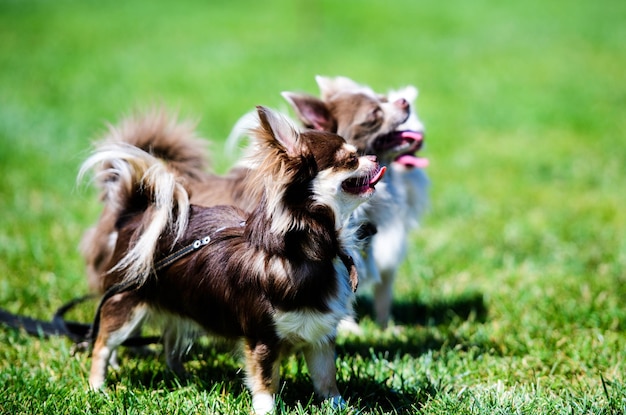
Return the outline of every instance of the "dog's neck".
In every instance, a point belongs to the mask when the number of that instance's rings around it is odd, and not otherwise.
[[[332,260],[338,256],[341,250],[339,239],[335,227],[334,216],[330,208],[322,206],[312,208],[292,206],[282,203],[270,204],[264,196],[261,202],[249,217],[247,221],[245,235],[246,239],[253,247],[274,255],[283,255],[289,258],[298,258],[310,261],[321,261]]]

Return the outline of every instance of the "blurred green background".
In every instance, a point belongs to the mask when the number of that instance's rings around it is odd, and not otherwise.
[[[222,143],[237,119],[258,104],[288,111],[279,93],[287,89],[317,94],[314,75],[345,75],[382,92],[412,83],[420,89],[417,110],[425,124],[432,201],[421,231],[414,234],[409,256],[399,275],[396,315],[407,326],[408,344],[420,344],[411,364],[431,382],[447,386],[414,404],[426,412],[451,411],[455,400],[462,410],[508,408],[510,412],[548,405],[545,414],[624,407],[626,260],[626,3],[622,1],[421,1],[186,0],[180,1],[0,0],[0,308],[46,318],[57,306],[88,289],[77,247],[83,230],[96,220],[100,210],[95,190],[74,181],[79,166],[106,125],[139,108],[164,105],[198,121],[198,131],[211,142],[213,166],[217,172],[226,171],[236,156],[224,153]],[[25,339],[3,329],[0,333],[0,381],[18,376],[46,378],[46,367],[61,358],[54,351],[60,344]],[[383,341],[365,317],[364,322],[371,346]],[[14,402],[26,399],[23,393],[11,388],[4,396]],[[436,372],[424,359],[434,353],[443,362]],[[26,357],[35,343],[40,349],[41,364]],[[80,378],[58,387],[80,389]],[[401,357],[406,351],[401,343],[394,352]],[[427,339],[441,339],[434,350]],[[537,392],[538,378],[546,388]]]

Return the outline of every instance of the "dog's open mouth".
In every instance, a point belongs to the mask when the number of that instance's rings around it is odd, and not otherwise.
[[[346,180],[342,184],[342,189],[347,192],[352,194],[359,195],[373,192],[375,186],[382,178],[387,168],[383,166],[377,166],[375,169],[362,176]]]
[[[374,148],[377,153],[388,153],[394,155],[394,162],[401,164],[406,167],[411,168],[424,168],[428,166],[429,162],[427,158],[419,157],[415,154],[422,148],[424,139],[423,133],[416,131],[405,130],[407,131],[396,131],[379,138],[374,144]]]

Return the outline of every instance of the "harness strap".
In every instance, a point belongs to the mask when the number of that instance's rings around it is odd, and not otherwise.
[[[168,267],[175,262],[187,255],[209,244],[211,240],[210,236],[206,236],[201,238],[162,259],[155,263],[155,270],[158,271]]]
[[[101,310],[106,301],[115,295],[135,289],[139,287],[139,283],[134,281],[123,281],[110,287],[105,293],[99,302],[91,329],[84,340],[93,343],[97,336],[99,330]],[[211,237],[207,235],[176,251],[155,263],[154,268],[155,272],[167,268],[175,262],[184,257],[198,250],[207,245],[211,242]],[[213,233],[217,233],[226,228],[222,226]]]

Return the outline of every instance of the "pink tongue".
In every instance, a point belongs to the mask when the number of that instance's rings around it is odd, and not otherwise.
[[[378,183],[382,178],[384,175],[386,171],[386,167],[384,166],[382,166],[374,177],[371,179],[369,184],[373,186],[374,185]]]
[[[429,165],[429,161],[427,158],[417,157],[413,155],[403,155],[395,159],[395,161],[405,166],[409,167],[424,168]]]
[[[422,141],[423,139],[423,134],[419,132],[413,131],[402,131],[399,135],[403,138],[407,138],[412,139],[416,141]]]
[[[428,159],[420,157],[410,154],[405,154],[395,159],[395,161],[407,167],[423,168],[428,167],[429,163]],[[402,131],[400,134],[402,138],[415,140],[416,141],[423,141],[423,135],[421,132],[411,131]]]

